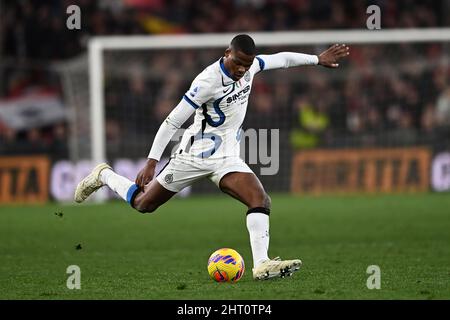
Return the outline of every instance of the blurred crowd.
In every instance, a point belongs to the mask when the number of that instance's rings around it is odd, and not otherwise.
[[[322,29],[360,29],[366,27],[366,9],[369,5],[378,4],[381,9],[381,24],[383,28],[403,28],[448,26],[450,22],[447,14],[450,7],[447,0],[428,1],[408,0],[387,1],[303,0],[204,0],[200,2],[187,0],[52,0],[3,0],[1,15],[4,55],[44,60],[70,58],[85,50],[88,36],[103,35],[165,33],[196,33],[254,31],[305,30]],[[66,27],[67,9],[71,5],[78,5],[81,10],[81,30],[69,33]]]
[[[201,2],[185,0],[39,0],[2,0],[0,14],[0,99],[11,99],[43,88],[54,92],[65,100],[59,75],[51,67],[52,63],[75,57],[86,51],[87,38],[96,35],[114,35],[182,33],[237,32],[332,29],[365,29],[367,16],[366,7],[374,3],[381,7],[381,28],[441,27],[450,25],[447,13],[450,9],[450,0],[426,2],[413,0],[386,1],[264,0],[206,0]],[[319,146],[414,144],[432,141],[450,126],[449,46],[444,44],[405,44],[390,46],[354,46],[349,61],[342,65],[340,72],[307,68],[300,77],[291,70],[263,74],[256,79],[247,117],[247,127],[278,127],[288,129],[290,145],[297,149]],[[108,139],[115,141],[131,130],[144,135],[150,130],[154,132],[162,119],[167,115],[187,88],[194,75],[222,55],[222,51],[213,51],[203,54],[200,60],[193,51],[184,51],[178,54],[155,56],[148,67],[148,75],[136,64],[123,79],[107,75],[106,101],[108,120],[107,127]],[[60,122],[20,131],[9,128],[7,123],[0,123],[0,153],[60,152],[62,157],[67,156],[68,122]],[[66,29],[67,7],[74,4],[81,8],[81,30]],[[292,48],[310,53],[319,53],[324,47]],[[119,122],[124,114],[137,121]],[[114,90],[119,85],[120,91]]]

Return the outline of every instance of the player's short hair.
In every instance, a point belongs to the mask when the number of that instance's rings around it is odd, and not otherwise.
[[[237,51],[240,51],[247,55],[255,55],[256,53],[256,47],[254,41],[249,35],[245,34],[239,34],[233,38],[230,44],[230,47]]]

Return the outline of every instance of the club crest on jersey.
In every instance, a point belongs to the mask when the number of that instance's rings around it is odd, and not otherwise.
[[[169,184],[173,182],[173,174],[168,174],[164,177],[164,181],[168,184]]]

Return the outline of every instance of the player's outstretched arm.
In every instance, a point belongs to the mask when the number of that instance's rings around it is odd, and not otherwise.
[[[288,68],[301,66],[320,65],[331,68],[339,67],[338,60],[348,55],[349,53],[349,48],[345,44],[341,45],[335,44],[323,52],[319,55],[312,55],[294,52],[281,52],[269,55],[258,55],[257,57],[261,71],[282,68]]]
[[[318,64],[329,68],[337,68],[339,65],[338,61],[343,58],[349,55],[349,47],[344,44],[334,44],[329,48],[321,53],[318,57],[319,57],[319,61]]]

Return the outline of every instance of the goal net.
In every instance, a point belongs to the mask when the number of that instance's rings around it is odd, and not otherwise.
[[[404,30],[250,33],[255,40],[259,53],[266,54],[287,51],[318,54],[334,43],[344,43],[350,46],[351,55],[342,61],[337,69],[310,66],[262,72],[255,77],[243,129],[241,155],[260,178],[268,191],[320,191],[327,185],[338,191],[343,179],[354,186],[378,186],[378,190],[392,191],[396,189],[395,179],[410,179],[408,170],[429,171],[426,153],[418,159],[414,170],[406,163],[424,151],[446,148],[450,135],[449,29],[408,29]],[[148,36],[101,37],[90,39],[88,56],[67,64],[64,70],[64,88],[72,113],[71,156],[73,160],[91,159],[94,163],[106,160],[112,163],[117,159],[127,159],[141,163],[147,155],[160,124],[177,104],[197,74],[221,57],[234,34],[210,34],[204,35]],[[213,188],[207,182],[194,185],[194,192],[205,192]],[[370,164],[370,160],[392,150],[392,155],[378,163]],[[168,158],[180,135],[176,135],[164,154]],[[377,181],[379,175],[387,175],[391,182]],[[336,154],[337,163],[331,164],[325,161]],[[360,176],[359,170],[369,171]],[[370,175],[370,170],[380,173]],[[358,150],[368,151],[361,155]]]

